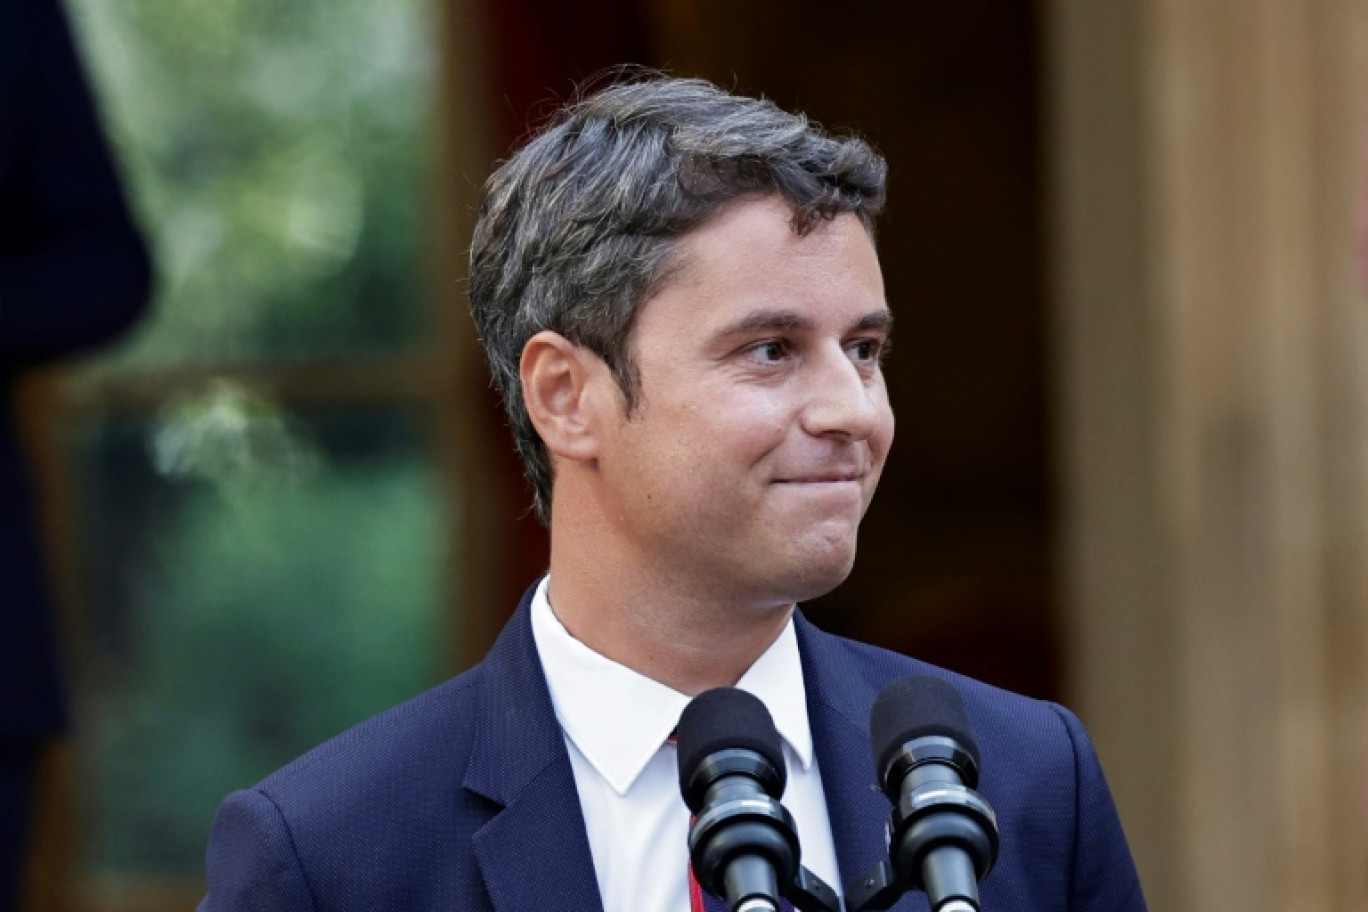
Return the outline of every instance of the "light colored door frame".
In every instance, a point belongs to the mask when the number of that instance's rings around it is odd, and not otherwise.
[[[1355,247],[1368,164],[1368,6],[1347,0],[1236,3],[1213,0],[1053,0],[1045,17],[1054,320],[1064,592],[1073,697],[1096,737],[1154,909],[1259,912],[1368,908],[1368,811],[1364,805],[1368,735],[1368,303]]]

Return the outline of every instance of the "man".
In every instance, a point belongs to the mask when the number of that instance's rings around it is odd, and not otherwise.
[[[49,603],[29,473],[20,449],[13,393],[19,377],[29,368],[111,340],[136,320],[150,298],[151,270],[146,249],[130,215],[62,9],[55,0],[0,0],[0,912],[19,907],[19,879],[31,827],[36,772],[41,747],[62,732],[66,723],[65,694],[59,668],[55,626]]]
[[[915,661],[820,633],[794,607],[837,586],[853,566],[857,526],[874,492],[894,431],[879,363],[892,328],[871,230],[884,198],[884,162],[860,140],[831,138],[766,102],[730,95],[699,81],[657,79],[612,87],[573,106],[490,177],[471,253],[471,306],[551,539],[550,573],[530,591],[487,658],[474,670],[337,738],[223,805],[209,848],[209,892],[201,909],[531,909],[688,910],[687,811],[678,794],[670,732],[691,694],[734,683],[762,698],[777,721],[790,778],[784,801],[798,822],[805,865],[838,889],[884,857],[889,804],[877,788],[868,735],[869,707],[885,683],[914,671],[949,677],[964,696],[983,753],[982,793],[1000,815],[1002,854],[981,888],[985,910],[1143,910],[1135,872],[1095,756],[1077,720],[1060,708],[1008,694]],[[896,909],[924,908],[924,898],[909,894]]]

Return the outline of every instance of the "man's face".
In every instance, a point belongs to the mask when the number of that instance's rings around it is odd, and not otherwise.
[[[894,433],[880,361],[891,323],[874,244],[855,215],[844,214],[801,237],[790,226],[791,210],[777,198],[741,200],[679,243],[676,271],[638,313],[632,344],[641,383],[636,408],[608,432],[598,459],[606,508],[639,552],[635,558],[704,590],[724,604],[777,605],[815,597],[839,585],[853,566],[858,525],[874,493]]]

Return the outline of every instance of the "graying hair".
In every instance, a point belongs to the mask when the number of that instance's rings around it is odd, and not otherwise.
[[[553,474],[550,458],[525,409],[519,376],[520,357],[527,341],[541,330],[552,330],[601,357],[621,389],[629,415],[637,400],[639,382],[629,340],[639,307],[667,280],[674,243],[738,198],[775,193],[792,206],[794,231],[802,234],[842,213],[855,213],[870,232],[885,199],[886,164],[863,139],[830,136],[800,114],[786,113],[767,100],[732,95],[703,80],[657,77],[615,85],[567,105],[552,122],[497,169],[486,182],[471,250],[469,291],[473,317],[508,414],[514,439],[534,491],[534,510],[542,523],[549,523]]]

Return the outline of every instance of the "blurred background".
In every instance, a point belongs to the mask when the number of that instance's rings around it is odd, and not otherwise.
[[[478,661],[547,555],[464,309],[465,246],[479,187],[489,169],[588,75],[627,61],[702,76],[867,136],[891,161],[890,203],[878,239],[899,332],[888,371],[899,433],[850,582],[807,610],[816,623],[1075,708],[1090,728],[1114,788],[1153,909],[1253,912],[1368,909],[1368,284],[1363,252],[1368,179],[1368,7],[1356,1],[984,0],[829,5],[808,0],[292,0],[67,0],[66,7],[158,275],[154,309],[117,347],[96,358],[28,374],[20,398],[73,684],[74,730],[45,760],[28,908],[74,912],[188,909],[200,897],[204,845],[216,803],[320,741]]]

